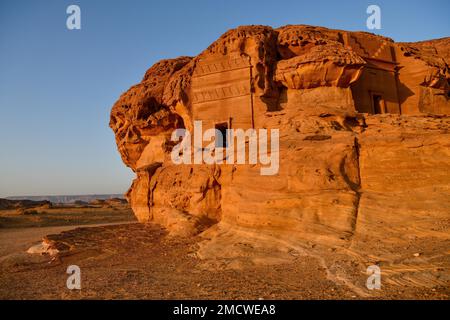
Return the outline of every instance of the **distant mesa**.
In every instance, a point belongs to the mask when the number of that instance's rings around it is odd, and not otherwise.
[[[122,194],[93,194],[91,195],[61,195],[39,196],[13,196],[5,198],[8,200],[20,200],[43,201],[48,201],[54,203],[65,204],[78,202],[80,204],[82,203],[87,204],[95,200],[125,199]]]
[[[28,200],[20,200],[4,199],[0,198],[0,210],[9,210],[16,209],[24,211],[29,208],[41,207],[42,208],[51,208],[53,204],[49,201],[45,200],[40,201]]]

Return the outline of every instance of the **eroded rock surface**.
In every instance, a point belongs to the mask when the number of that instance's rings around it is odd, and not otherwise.
[[[262,26],[247,26],[228,31],[196,57],[160,61],[147,71],[143,80],[123,94],[112,108],[110,125],[115,134],[119,151],[125,164],[136,172],[136,178],[126,196],[140,222],[154,221],[163,225],[172,233],[187,236],[201,233],[205,240],[197,253],[201,258],[246,255],[249,251],[237,244],[247,243],[253,247],[296,248],[312,243],[348,249],[355,254],[393,262],[404,250],[425,239],[436,241],[439,248],[449,247],[450,237],[450,109],[449,38],[417,43],[396,43],[391,39],[362,32],[350,32],[302,25],[273,28]],[[192,129],[195,120],[202,120],[204,130],[224,123],[229,128],[276,128],[280,130],[279,171],[276,175],[262,177],[258,165],[222,164],[204,165],[175,165],[169,156],[172,149],[171,132],[177,128]]]

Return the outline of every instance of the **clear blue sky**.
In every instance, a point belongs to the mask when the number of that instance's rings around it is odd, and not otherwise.
[[[85,1],[46,0],[40,1],[0,0],[0,196],[22,195],[124,193],[131,183],[134,174],[123,165],[117,152],[112,131],[108,127],[110,108],[119,95],[141,79],[147,68],[160,59],[185,55],[196,55],[228,29],[244,24],[262,24],[276,27],[288,24],[308,24],[350,30],[365,30],[366,9],[369,4],[378,4],[382,11],[382,29],[378,33],[391,37],[397,41],[413,41],[450,36],[449,20],[450,0],[406,1],[310,1],[263,1],[226,0],[156,1],[93,0]],[[82,30],[69,31],[66,27],[66,7],[74,3],[81,7]]]

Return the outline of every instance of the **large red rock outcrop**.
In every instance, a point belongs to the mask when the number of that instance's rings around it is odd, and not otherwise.
[[[450,212],[450,99],[449,38],[417,43],[396,43],[391,39],[362,32],[350,32],[302,25],[273,28],[262,26],[247,26],[228,31],[196,57],[160,61],[147,71],[143,80],[123,94],[112,108],[110,125],[115,134],[119,151],[125,164],[137,173],[127,197],[139,221],[156,221],[175,234],[190,235],[201,233],[207,240],[198,252],[200,257],[233,255],[238,250],[230,245],[248,241],[257,246],[294,246],[305,241],[345,247],[362,253],[370,243],[385,242],[399,248],[413,238],[432,237],[449,242]],[[204,130],[224,123],[227,128],[276,128],[280,131],[279,171],[276,175],[262,176],[258,165],[227,164],[175,165],[169,156],[174,144],[170,139],[175,128],[192,129],[195,120],[202,120]],[[374,246],[371,252],[373,256],[385,254]]]

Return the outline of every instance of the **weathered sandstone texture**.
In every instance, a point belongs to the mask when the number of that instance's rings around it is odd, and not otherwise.
[[[142,81],[123,94],[112,108],[110,121],[122,159],[137,175],[126,196],[140,222],[154,221],[163,225],[174,234],[188,236],[200,233],[207,239],[197,252],[200,257],[234,255],[247,241],[254,247],[294,247],[306,242],[341,247],[375,256],[387,256],[377,242],[393,246],[388,255],[394,256],[413,240],[435,238],[449,246],[450,238],[450,38],[414,43],[396,43],[391,39],[363,32],[352,32],[300,25],[274,28],[263,26],[244,26],[227,32],[196,57],[182,57],[158,62],[147,71]],[[220,165],[174,165],[169,157],[174,144],[169,140],[175,128],[192,129],[194,120],[203,120],[203,130],[223,123],[228,128],[276,128],[280,129],[279,174],[271,176],[260,176],[259,165],[226,164]]]

